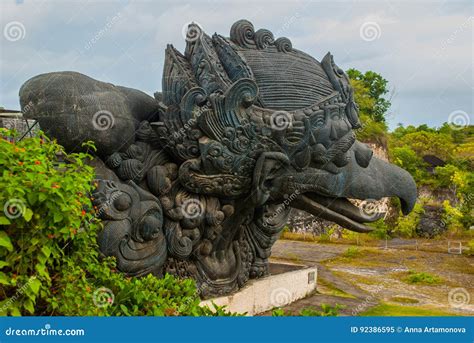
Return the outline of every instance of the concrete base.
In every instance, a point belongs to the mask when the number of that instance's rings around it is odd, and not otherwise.
[[[299,269],[275,275],[271,275],[264,278],[252,280],[243,288],[236,293],[226,296],[206,300],[201,302],[201,306],[208,306],[212,308],[211,301],[220,306],[226,305],[227,309],[232,312],[245,313],[249,316],[251,316],[279,307],[287,305],[297,300],[305,297],[314,291],[317,285],[317,268],[295,265],[291,265]]]

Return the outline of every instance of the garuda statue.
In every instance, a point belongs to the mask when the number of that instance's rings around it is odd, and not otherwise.
[[[357,232],[369,232],[370,228],[363,224],[378,219],[361,211],[347,199],[376,199],[394,196],[400,198],[403,214],[412,211],[417,195],[415,183],[406,171],[376,158],[368,147],[356,140],[354,130],[360,127],[357,107],[347,75],[335,63],[330,52],[319,62],[304,52],[294,49],[289,39],[275,36],[266,29],[255,30],[249,21],[241,20],[232,25],[229,38],[216,34],[210,37],[196,24],[189,25],[184,55],[170,45],[166,49],[161,93],[155,93],[155,99],[137,90],[101,82],[75,72],[44,73],[29,80],[20,89],[20,100],[25,117],[37,119],[42,129],[71,152],[81,149],[81,141],[95,141],[98,157],[92,162],[96,168],[98,186],[93,195],[93,201],[104,224],[99,240],[101,253],[116,257],[119,270],[131,276],[172,274],[196,279],[203,297],[222,295],[239,289],[251,278],[266,276],[272,246],[285,225],[292,206]]]

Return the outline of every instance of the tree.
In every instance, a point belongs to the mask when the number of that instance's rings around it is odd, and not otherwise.
[[[351,82],[355,90],[355,99],[359,106],[361,113],[368,115],[373,120],[377,122],[385,123],[385,115],[391,104],[391,102],[383,96],[389,92],[387,86],[389,82],[379,74],[372,71],[368,71],[364,74],[358,70],[354,69],[349,69],[347,73],[350,79],[357,82]],[[368,97],[372,101],[365,101]]]

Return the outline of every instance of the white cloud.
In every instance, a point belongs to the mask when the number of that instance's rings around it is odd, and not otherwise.
[[[251,19],[256,29],[267,28],[279,36],[290,37],[295,48],[305,51],[320,60],[328,50],[334,54],[336,62],[344,69],[354,67],[363,70],[373,70],[382,74],[396,91],[393,109],[400,121],[409,121],[413,111],[426,107],[425,121],[439,124],[439,119],[455,105],[472,114],[472,102],[466,94],[472,94],[472,17],[468,21],[470,2],[447,3],[427,1],[369,2],[293,1],[218,1],[214,0],[193,2],[175,1],[82,1],[69,2],[24,0],[21,5],[12,1],[0,3],[0,22],[2,30],[7,23],[15,20],[25,24],[26,39],[11,43],[1,36],[0,67],[0,104],[17,108],[17,92],[23,81],[39,73],[67,69],[79,71],[99,79],[141,89],[149,93],[161,88],[161,76],[165,46],[170,43],[182,51],[185,45],[182,30],[184,24],[193,21],[198,22],[209,35],[215,32],[228,36],[232,23],[241,18]],[[379,38],[365,42],[360,35],[361,24],[375,22],[380,28]],[[84,54],[78,54],[118,12],[121,19],[114,22]]]

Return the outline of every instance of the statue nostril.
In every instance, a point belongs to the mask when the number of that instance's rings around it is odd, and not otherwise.
[[[359,144],[356,146],[355,153],[355,157],[357,162],[361,167],[365,168],[368,166],[373,155],[373,151],[367,146],[364,144]]]

